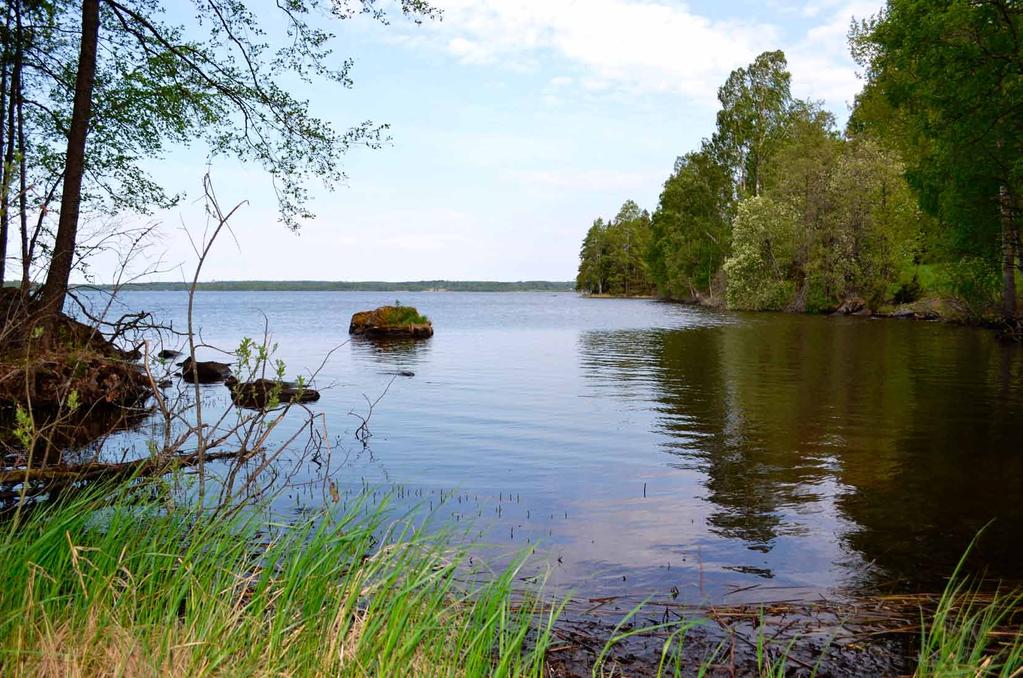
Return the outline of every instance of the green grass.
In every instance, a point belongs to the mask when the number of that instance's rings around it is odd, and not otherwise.
[[[385,306],[380,309],[382,325],[391,326],[401,326],[425,324],[430,322],[429,318],[419,313],[414,307],[399,305],[393,306]]]
[[[464,555],[441,537],[429,536],[400,522],[380,540],[382,512],[325,515],[290,526],[267,524],[265,513],[254,511],[232,517],[197,518],[186,510],[134,503],[122,494],[110,499],[92,492],[63,503],[31,512],[21,527],[0,537],[0,674],[5,676],[66,675],[130,675],[539,676],[556,610],[539,602],[539,597],[512,595],[517,569],[512,567],[483,584],[460,584],[457,577]]]
[[[928,264],[921,264],[913,268],[913,274],[917,275],[920,284],[923,289],[925,294],[931,294],[944,295],[951,294],[952,286],[951,275],[948,264],[936,263],[930,263]]]
[[[954,676],[997,676],[1005,678],[1023,676],[1023,592],[1017,591],[1006,594],[984,594],[960,574],[969,549],[958,564],[943,593],[933,614],[922,616],[920,653],[915,675],[919,678]]]

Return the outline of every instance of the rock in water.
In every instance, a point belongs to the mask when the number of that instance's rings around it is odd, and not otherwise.
[[[837,315],[870,315],[871,311],[865,300],[858,296],[853,295],[846,298],[834,313]]]
[[[224,381],[231,391],[233,401],[237,406],[253,409],[263,409],[267,407],[276,394],[277,401],[282,404],[316,402],[320,397],[319,392],[307,387],[300,387],[296,384],[288,382],[278,382],[268,379],[259,379],[245,383],[238,382],[235,378],[231,377]]]
[[[181,373],[183,380],[193,383],[206,384],[222,382],[231,376],[230,364],[213,361],[193,361],[190,356],[178,365],[183,368]]]
[[[374,338],[427,338],[433,335],[432,323],[427,317],[420,315],[414,307],[402,306],[384,306],[371,311],[358,312],[352,316],[349,331],[351,335],[359,335]]]

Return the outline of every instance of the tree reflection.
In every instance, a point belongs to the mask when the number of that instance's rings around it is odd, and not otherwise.
[[[587,333],[579,340],[585,374],[634,397],[641,384],[653,407],[670,465],[700,472],[712,509],[707,519],[710,529],[721,537],[742,540],[750,550],[769,552],[781,538],[797,540],[813,530],[818,538],[839,539],[852,550],[850,583],[876,589],[879,584],[929,588],[940,586],[977,530],[993,520],[971,561],[975,568],[997,578],[1020,578],[1023,553],[1023,351],[998,344],[987,332],[909,322],[833,319],[782,314],[744,316],[732,324],[672,331]],[[825,525],[839,534],[822,534]]]

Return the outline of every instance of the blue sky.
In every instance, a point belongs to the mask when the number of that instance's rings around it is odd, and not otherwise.
[[[211,171],[222,203],[246,201],[232,225],[235,238],[219,241],[201,277],[206,280],[249,279],[405,280],[420,279],[572,279],[575,274],[580,240],[594,217],[614,215],[623,201],[630,198],[651,211],[677,156],[693,148],[713,130],[717,88],[732,69],[747,64],[759,51],[781,48],[789,58],[795,95],[824,100],[842,123],[860,85],[845,42],[850,20],[875,14],[881,2],[710,1],[624,0],[438,0],[444,20],[418,26],[397,17],[386,27],[364,18],[333,24],[337,55],[355,58],[354,89],[319,87],[305,92],[317,112],[341,127],[366,119],[390,123],[392,143],[380,150],[354,149],[344,163],[350,179],[333,192],[315,191],[315,218],[294,235],[277,222],[269,181],[258,168],[223,159],[214,160]],[[190,196],[179,209],[156,215],[161,238],[135,270],[159,262],[161,280],[189,278],[195,258],[184,229],[200,234],[203,214],[196,202],[207,160],[199,149],[177,149],[152,166],[154,175],[169,188]],[[109,261],[92,267],[100,282],[114,275]]]

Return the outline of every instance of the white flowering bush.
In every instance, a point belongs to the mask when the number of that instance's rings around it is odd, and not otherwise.
[[[729,308],[752,310],[780,310],[790,303],[796,286],[788,277],[796,259],[798,222],[795,212],[787,206],[764,196],[743,199],[738,205],[732,233],[732,252],[723,265],[726,278],[726,303]]]

